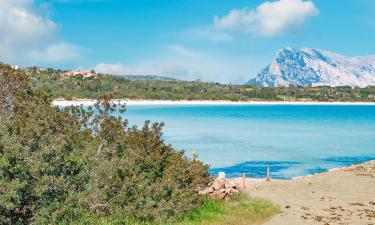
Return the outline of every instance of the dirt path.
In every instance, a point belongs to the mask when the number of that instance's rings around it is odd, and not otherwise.
[[[375,160],[358,166],[297,179],[288,181],[275,180],[270,182],[259,182],[250,184],[248,191],[251,196],[269,199],[279,206],[281,212],[266,224],[269,225],[288,225],[321,224],[360,225],[375,225]]]

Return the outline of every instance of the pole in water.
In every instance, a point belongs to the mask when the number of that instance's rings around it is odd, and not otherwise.
[[[268,164],[267,169],[267,176],[266,181],[270,181],[271,180],[270,177],[270,167]]]

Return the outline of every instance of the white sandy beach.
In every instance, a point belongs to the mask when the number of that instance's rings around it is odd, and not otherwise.
[[[118,103],[129,105],[375,105],[375,102],[321,102],[299,101],[239,101],[239,102],[215,100],[180,100],[176,101],[168,100],[141,100],[119,99],[114,99],[113,102]],[[95,104],[96,100],[92,99],[83,99],[71,100],[57,99],[52,102],[53,105],[62,106],[78,106],[82,105],[87,106]]]

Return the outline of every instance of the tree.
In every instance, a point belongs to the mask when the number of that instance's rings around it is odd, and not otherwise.
[[[73,77],[76,79],[80,81],[82,81],[84,78],[85,77],[81,74],[77,74]]]

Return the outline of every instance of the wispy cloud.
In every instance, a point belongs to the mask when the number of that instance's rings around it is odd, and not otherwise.
[[[231,10],[227,15],[220,17],[215,15],[214,22],[214,26],[219,29],[229,31],[242,32],[265,36],[273,36],[294,28],[299,27],[310,17],[316,15],[320,12],[311,0],[278,0],[273,2],[266,2],[260,5],[255,9],[244,8]]]
[[[63,42],[55,42],[57,43],[52,43],[44,48],[45,49],[37,50],[31,50],[29,54],[30,58],[34,61],[55,62],[59,62],[63,61],[80,59],[81,57],[81,53],[87,52],[86,51],[86,50],[78,46]]]
[[[188,57],[193,57],[198,55],[200,54],[196,52],[187,48],[182,45],[174,44],[175,45],[171,45],[167,46],[167,49],[173,53],[174,53],[181,56]]]
[[[218,56],[207,54],[201,52],[193,57],[188,57],[170,52],[166,52],[163,56],[154,58],[147,59],[143,61],[139,61],[135,64],[127,65],[124,63],[100,63],[92,68],[96,71],[102,73],[120,75],[155,75],[172,77],[183,80],[193,80],[200,79],[203,81],[229,83],[227,82],[244,83],[251,77],[256,74],[263,64],[256,58],[249,58],[245,59],[240,57],[233,57],[229,58],[225,56]]]
[[[212,26],[206,26],[208,27],[193,28],[185,30],[183,33],[184,36],[194,39],[204,39],[214,43],[229,43],[233,41],[234,40],[233,36],[222,30],[216,28]]]
[[[104,62],[97,64],[93,69],[97,72],[99,73],[117,75],[140,75],[153,74],[148,72],[151,72],[144,69],[138,68],[131,68],[127,67],[120,63],[102,63]]]

